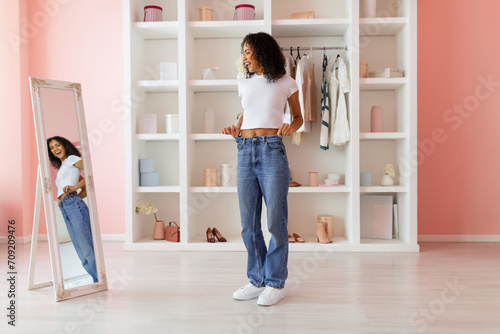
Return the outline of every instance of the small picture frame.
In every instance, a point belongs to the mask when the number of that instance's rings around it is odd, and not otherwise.
[[[157,132],[157,115],[155,114],[143,114],[139,116],[138,133],[143,134],[156,134]]]
[[[160,80],[177,80],[177,63],[175,62],[160,62]]]

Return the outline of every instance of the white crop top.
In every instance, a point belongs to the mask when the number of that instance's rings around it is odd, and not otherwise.
[[[57,198],[63,194],[63,188],[68,185],[73,186],[78,183],[81,170],[80,168],[74,166],[74,164],[83,159],[75,155],[70,155],[63,161],[59,170],[57,174],[56,181],[56,185],[58,189],[58,193]]]
[[[242,105],[244,112],[241,130],[247,129],[264,128],[279,129],[283,121],[284,108],[290,96],[298,90],[298,86],[295,80],[288,75],[283,76],[274,82],[268,82],[266,78],[262,75],[255,74],[251,77],[240,80],[238,87],[239,96],[241,97]]]

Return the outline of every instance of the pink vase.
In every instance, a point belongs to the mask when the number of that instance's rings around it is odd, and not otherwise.
[[[165,225],[164,221],[163,221],[159,220],[161,221],[156,221],[154,226],[153,237],[154,240],[161,240],[165,239]]]

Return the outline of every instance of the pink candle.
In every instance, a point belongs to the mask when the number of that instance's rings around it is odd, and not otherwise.
[[[373,132],[383,132],[383,119],[382,108],[379,106],[372,106],[371,111],[371,127],[370,131]]]

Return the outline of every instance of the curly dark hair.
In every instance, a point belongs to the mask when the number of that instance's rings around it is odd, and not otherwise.
[[[270,82],[274,82],[286,74],[285,63],[285,59],[278,43],[273,37],[266,33],[262,32],[254,33],[246,35],[241,44],[241,51],[243,55],[243,52],[244,45],[247,44],[252,51],[255,58],[263,69],[264,77]],[[250,77],[255,73],[250,73],[247,67],[246,72],[246,78]]]
[[[51,152],[50,145],[49,145],[52,140],[55,140],[61,144],[64,148],[66,152],[66,156],[75,155],[79,157],[81,157],[81,153],[79,151],[70,141],[63,137],[57,136],[53,136],[55,137],[48,138],[47,141],[47,145],[49,158],[51,165],[58,169],[61,167],[62,161],[58,158]]]

